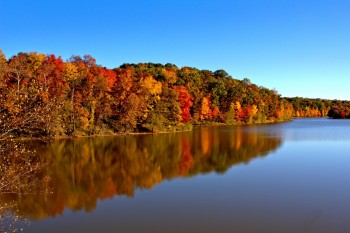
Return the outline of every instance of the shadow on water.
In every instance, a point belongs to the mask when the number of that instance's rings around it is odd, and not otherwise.
[[[64,209],[92,211],[96,208],[98,201],[117,196],[133,197],[136,189],[150,189],[165,180],[170,180],[180,177],[189,177],[213,172],[223,173],[233,166],[244,163],[248,163],[255,158],[264,157],[281,146],[282,138],[277,134],[272,136],[262,129],[263,126],[252,126],[246,127],[242,126],[232,127],[220,126],[222,127],[201,127],[191,132],[171,134],[147,135],[113,137],[83,138],[67,140],[58,140],[48,144],[36,142],[31,142],[31,147],[35,147],[40,160],[47,165],[43,167],[41,172],[36,173],[35,182],[31,183],[30,194],[26,195],[15,193],[0,194],[0,206],[9,203],[14,203],[19,215],[32,219],[42,219],[50,216],[54,217],[63,213]]]

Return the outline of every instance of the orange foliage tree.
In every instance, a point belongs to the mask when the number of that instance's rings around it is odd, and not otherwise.
[[[192,102],[193,98],[189,93],[187,89],[183,86],[174,86],[174,88],[178,94],[181,110],[181,114],[182,122],[185,123],[189,122],[192,118],[190,111],[191,108],[193,104]]]

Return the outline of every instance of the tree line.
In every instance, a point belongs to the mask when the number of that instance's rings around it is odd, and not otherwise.
[[[293,117],[328,117],[336,119],[341,119],[350,118],[350,101],[337,100],[315,99],[304,98],[298,97],[292,98],[284,98],[293,105]]]
[[[36,53],[20,53],[8,59],[0,51],[0,137],[21,136],[33,136],[38,137],[90,135],[136,132],[149,132],[172,131],[190,129],[193,124],[211,124],[215,123],[242,124],[276,122],[290,120],[293,116],[300,117],[330,116],[336,118],[350,118],[350,106],[349,102],[296,98],[283,98],[275,91],[251,83],[249,79],[238,80],[233,78],[223,70],[212,71],[186,67],[180,68],[172,64],[156,64],[152,63],[124,64],[114,69],[109,69],[96,64],[96,60],[89,55],[72,57],[66,61],[54,55],[47,55]]]

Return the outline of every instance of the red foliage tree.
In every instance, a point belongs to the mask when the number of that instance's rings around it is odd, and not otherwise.
[[[192,117],[190,113],[190,109],[193,104],[192,101],[193,101],[193,97],[189,94],[188,90],[183,86],[175,86],[174,88],[178,94],[181,110],[182,114],[181,112],[182,122],[185,123],[186,123],[192,119]]]

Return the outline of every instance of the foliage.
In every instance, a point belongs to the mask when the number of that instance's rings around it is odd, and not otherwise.
[[[348,102],[300,98],[282,98],[276,91],[255,85],[247,78],[240,80],[234,79],[223,70],[211,71],[187,67],[180,68],[171,64],[164,65],[151,63],[125,64],[113,70],[97,65],[95,59],[89,55],[82,57],[74,56],[64,63],[60,57],[35,53],[21,53],[8,59],[0,51],[0,135],[4,136],[25,137],[40,137],[89,135],[124,132],[161,131],[173,131],[181,128],[181,124],[210,124],[214,122],[233,124],[245,124],[286,121],[293,117],[321,117],[328,116],[336,118],[350,118],[350,108]]]

